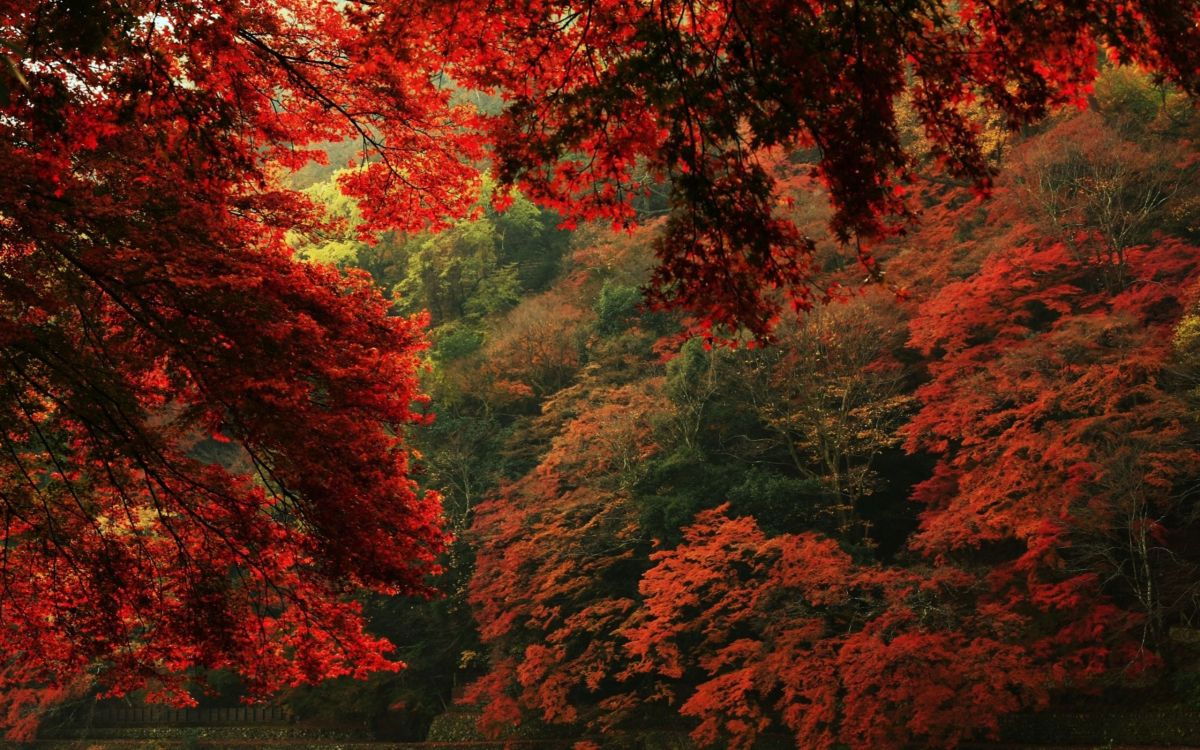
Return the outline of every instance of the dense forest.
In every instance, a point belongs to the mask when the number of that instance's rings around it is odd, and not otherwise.
[[[964,3],[612,2],[150,3],[0,2],[0,412],[0,719],[12,739],[28,740],[61,710],[114,697],[177,705],[274,701],[303,723],[369,725],[382,736],[417,741],[452,702],[478,707],[480,732],[568,737],[582,750],[629,744],[648,731],[688,733],[697,745],[747,750],[764,739],[811,749],[945,748],[996,735],[1005,717],[1057,707],[1200,706],[1200,150],[1200,11],[1193,3]]]
[[[409,669],[368,690],[351,681],[298,696],[301,711],[380,711],[399,697],[410,712],[438,713],[454,682],[486,707],[483,722],[497,732],[521,722],[567,725],[588,733],[675,725],[718,747],[749,747],[759,734],[793,733],[799,747],[949,745],[995,727],[1001,715],[1064,701],[1078,705],[1135,700],[1188,704],[1200,693],[1200,654],[1181,644],[1200,622],[1199,463],[1200,310],[1196,301],[1200,228],[1196,114],[1185,97],[1128,68],[1108,68],[1085,103],[1018,134],[989,130],[988,155],[999,169],[993,194],[983,200],[961,181],[931,179],[919,187],[920,226],[875,251],[887,284],[865,283],[861,265],[831,240],[816,247],[814,284],[832,291],[810,311],[780,323],[769,343],[694,337],[678,316],[649,310],[643,300],[666,201],[651,195],[639,205],[639,228],[623,231],[596,224],[565,231],[559,217],[518,196],[504,213],[483,202],[478,216],[435,234],[387,235],[372,245],[353,238],[356,215],[328,178],[305,189],[348,220],[347,232],[297,247],[307,261],[364,269],[405,315],[428,311],[430,346],[422,381],[437,419],[413,432],[423,484],[441,491],[454,537],[436,603],[421,605],[382,604],[374,622],[399,643]],[[786,190],[786,215],[811,237],[825,234],[829,203],[812,179],[811,152],[779,151],[769,166]]]

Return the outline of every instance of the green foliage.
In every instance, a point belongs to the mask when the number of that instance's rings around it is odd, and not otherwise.
[[[542,290],[551,282],[559,270],[561,260],[568,246],[570,233],[558,228],[559,218],[554,213],[538,207],[521,194],[514,194],[512,202],[504,212],[498,212],[490,205],[486,206],[484,220],[491,222],[495,227],[499,238],[498,250],[504,263],[516,266],[521,289],[529,291]]]
[[[740,479],[740,467],[711,460],[703,451],[694,446],[680,445],[674,451],[647,461],[644,470],[646,474],[638,485],[636,499],[641,515],[640,526],[647,535],[668,544],[673,544],[681,538],[681,530],[700,510],[720,504]]]
[[[345,268],[357,268],[368,272],[385,290],[392,285],[389,280],[403,261],[402,248],[395,234],[390,232],[376,238],[374,242],[366,242],[359,234],[361,218],[357,202],[347,197],[338,186],[338,181],[347,170],[337,170],[330,173],[327,178],[309,185],[304,191],[305,195],[315,203],[323,207],[330,226],[327,230],[312,236],[302,236],[293,232],[289,238],[298,258],[312,262]]]
[[[475,328],[458,322],[453,322],[440,327],[436,332],[433,338],[432,355],[436,362],[446,362],[468,356],[477,352],[484,342],[484,334]]]
[[[412,240],[405,248],[407,259],[403,276],[394,286],[400,310],[411,313],[428,310],[435,326],[467,316],[469,310],[477,317],[483,313],[497,311],[516,303],[516,291],[511,281],[497,283],[491,279],[502,270],[498,254],[499,236],[495,226],[485,220],[461,223],[441,233]]]
[[[500,314],[516,306],[524,294],[541,289],[549,281],[566,246],[565,233],[554,228],[557,219],[518,194],[505,212],[494,211],[486,194],[481,202],[477,218],[462,221],[439,233],[413,236],[401,244],[392,277],[380,278],[381,283],[391,285],[400,310],[409,313],[429,311],[434,328],[464,318],[477,321]]]
[[[735,515],[750,515],[757,519],[761,528],[768,534],[794,533],[819,526],[820,508],[828,503],[829,490],[817,478],[799,478],[758,466],[751,466],[741,477],[741,483],[731,488],[726,495]]]
[[[517,193],[504,212],[491,207],[490,185],[484,191],[475,218],[463,219],[443,231],[405,236],[386,233],[367,243],[359,234],[361,218],[356,202],[344,195],[337,183],[347,171],[330,171],[326,179],[307,185],[305,194],[324,209],[331,228],[307,237],[294,233],[290,239],[298,257],[312,262],[365,270],[395,297],[398,311],[408,314],[429,312],[433,328],[462,319],[476,321],[505,312],[515,306],[524,294],[542,289],[553,278],[568,242],[568,233],[557,229],[558,218]]]
[[[677,405],[693,401],[702,391],[707,389],[706,381],[710,379],[716,355],[701,338],[692,338],[683,345],[677,356],[667,364],[667,393]]]
[[[630,285],[615,283],[610,280],[605,282],[594,307],[597,318],[596,330],[603,335],[613,335],[626,329],[630,320],[637,312],[642,296],[638,288]]]
[[[514,307],[520,302],[522,289],[518,268],[514,263],[497,268],[483,278],[475,292],[464,304],[464,315],[472,319],[479,319],[501,313]]]
[[[1094,95],[1098,108],[1108,121],[1126,130],[1138,131],[1148,126],[1160,113],[1168,95],[1167,89],[1155,84],[1149,75],[1129,66],[1120,66],[1107,69],[1097,80]]]

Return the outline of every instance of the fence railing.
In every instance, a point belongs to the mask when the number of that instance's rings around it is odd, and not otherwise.
[[[184,725],[203,726],[285,724],[290,720],[288,714],[279,706],[254,706],[195,708],[178,709],[160,706],[121,706],[102,705],[94,707],[85,720],[95,726],[161,726]]]

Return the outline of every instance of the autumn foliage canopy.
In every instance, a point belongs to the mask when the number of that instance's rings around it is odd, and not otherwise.
[[[743,401],[780,449],[825,452],[818,530],[770,529],[716,496],[667,542],[644,535],[651,515],[638,504],[660,422],[688,450],[701,450],[716,355],[687,350],[666,379],[563,387],[582,366],[569,333],[586,313],[570,306],[548,333],[514,311],[492,350],[509,380],[512,399],[555,396],[543,410],[547,450],[478,510],[475,533],[485,536],[471,593],[493,661],[475,694],[492,702],[486,719],[503,724],[533,710],[545,721],[616,727],[656,701],[678,706],[701,740],[745,747],[770,726],[782,726],[806,747],[894,747],[915,736],[949,744],[1007,711],[1044,702],[1052,685],[1119,666],[1149,667],[1128,634],[1165,628],[1174,606],[1148,568],[1185,515],[1176,502],[1196,457],[1166,372],[1195,273],[1195,247],[1179,239],[1148,246],[1078,189],[1040,215],[1053,242],[1018,236],[957,282],[935,285],[911,318],[847,340],[780,315],[837,297],[847,279],[818,267],[817,231],[789,212],[798,185],[825,193],[832,242],[853,252],[872,280],[887,281],[881,259],[922,213],[926,173],[957,181],[953,190],[1037,195],[1037,179],[996,186],[986,136],[1034,124],[1063,105],[1086,104],[1102,57],[1147,68],[1188,96],[1200,93],[1200,9],[1193,0],[938,2],[435,0],[330,3],[318,0],[0,0],[0,543],[0,691],[9,727],[27,722],[33,707],[94,686],[109,696],[149,687],[152,699],[189,703],[186,682],[213,668],[238,673],[252,698],[325,677],[399,669],[389,641],[366,631],[359,594],[427,595],[446,542],[438,493],[417,484],[408,428],[430,422],[420,386],[425,317],[399,315],[366,273],[296,260],[294,241],[346,229],[285,179],[340,140],[360,146],[339,187],[358,201],[357,234],[436,232],[479,214],[483,172],[496,178],[492,204],[502,209],[517,191],[572,225],[600,218],[629,227],[645,194],[666,184],[671,206],[654,241],[649,306],[683,314],[682,329],[747,341],[802,340],[842,364],[821,401],[816,380],[771,402],[753,388],[813,365],[801,355],[746,364]],[[861,510],[878,476],[872,458],[901,442],[936,465],[913,492],[922,509],[904,569],[850,555],[834,537],[870,550],[875,540]],[[909,351],[933,360],[913,400],[901,392],[903,362],[866,345],[905,338]],[[1175,556],[1172,582],[1193,571]],[[1050,174],[1031,153],[1028,174]]]

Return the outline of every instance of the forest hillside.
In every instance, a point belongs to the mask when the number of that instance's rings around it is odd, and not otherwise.
[[[1087,103],[1016,135],[988,132],[988,156],[999,168],[994,192],[984,199],[968,184],[937,178],[920,183],[920,225],[876,251],[884,283],[876,283],[833,241],[818,242],[813,261],[819,300],[812,310],[780,322],[771,342],[699,334],[677,315],[649,310],[643,298],[665,201],[650,193],[632,230],[591,224],[570,230],[520,196],[503,213],[482,202],[477,216],[438,234],[386,235],[372,245],[353,238],[354,211],[326,180],[307,189],[348,221],[346,234],[298,247],[301,258],[368,272],[402,315],[428,312],[430,342],[423,379],[436,420],[413,432],[423,484],[441,491],[455,540],[446,555],[441,600],[424,606],[381,602],[375,625],[403,641],[409,668],[377,695],[433,715],[456,683],[484,707],[483,725],[497,732],[518,723],[563,724],[582,734],[674,725],[717,747],[749,747],[760,734],[791,734],[800,748],[945,746],[995,730],[1004,715],[1059,704],[1136,700],[1191,703],[1200,695],[1200,655],[1189,645],[1200,607],[1200,518],[1197,513],[1200,370],[1198,122],[1189,102],[1128,68],[1105,71]],[[828,207],[805,151],[778,152],[769,169],[787,187],[787,214],[811,237],[827,236]],[[366,710],[360,686],[350,683],[309,697],[327,710]]]
[[[1130,743],[1200,740],[1200,0],[0,0],[0,727],[5,741],[43,747],[375,750],[453,748],[943,750],[1013,738],[1060,715],[1099,734],[1041,732],[1041,742],[1115,743],[1107,723],[1132,714]]]

